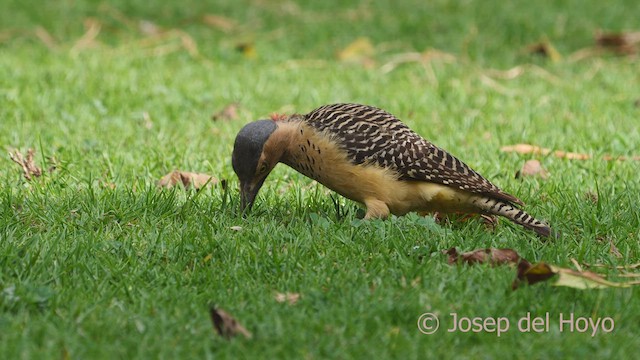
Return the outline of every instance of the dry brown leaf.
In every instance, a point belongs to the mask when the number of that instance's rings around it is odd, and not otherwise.
[[[34,32],[34,33],[37,38],[48,48],[52,50],[56,49],[57,45],[55,40],[51,34],[44,28],[41,26],[37,26]]]
[[[527,144],[517,144],[515,145],[503,146],[500,151],[507,152],[514,152],[522,154],[534,154],[547,155],[552,153],[552,150],[546,148],[542,148],[538,146]],[[554,156],[561,158],[571,159],[584,160],[590,159],[590,156],[586,154],[567,152],[558,150],[553,152]]]
[[[570,260],[574,266],[579,272],[583,272],[582,266],[581,266],[575,258],[571,258]]]
[[[393,56],[390,61],[384,64],[380,69],[383,74],[389,73],[402,64],[409,63],[419,63],[423,65],[427,71],[434,71],[430,66],[429,68],[431,62],[437,62],[452,63],[456,61],[456,57],[454,55],[435,49],[428,49],[423,52],[415,52],[401,53]]]
[[[614,240],[610,240],[610,253],[617,258],[622,258],[623,256],[615,245],[613,241]]]
[[[19,150],[14,150],[14,152],[9,154],[12,161],[13,161],[22,167],[23,173],[26,180],[31,181],[33,177],[40,177],[42,174],[42,169],[36,165],[33,159],[35,151],[31,148],[29,148],[27,154],[26,159],[23,155]]]
[[[85,32],[81,38],[74,44],[71,50],[72,53],[88,48],[95,47],[97,44],[96,39],[99,34],[101,30],[102,24],[98,19],[92,18],[86,18],[84,21]]]
[[[192,187],[196,189],[196,190],[201,188],[207,184],[214,185],[218,183],[218,179],[212,176],[206,174],[187,172],[175,170],[170,173],[162,177],[158,182],[158,186],[161,187],[170,188],[176,185],[181,184],[186,188]]]
[[[530,264],[529,262],[523,259],[518,265],[518,271],[516,281],[515,279],[513,283],[511,288],[515,290],[523,281],[531,285],[541,281],[544,281],[554,276],[555,275],[547,264],[543,263],[539,263],[535,265]]]
[[[374,55],[375,49],[372,43],[369,38],[365,37],[360,37],[348,45],[337,53],[337,57],[340,61],[354,63],[359,63],[364,65],[369,66],[373,65],[372,55]]]
[[[258,54],[255,46],[256,45],[251,42],[244,42],[240,43],[235,46],[235,50],[241,53],[244,57],[249,59],[253,59],[257,58]]]
[[[631,270],[640,268],[640,263],[636,263],[634,264],[628,265],[612,266],[614,267],[604,264],[583,264],[584,266],[589,267],[595,267],[610,268],[614,268],[620,270]]]
[[[220,308],[210,307],[210,314],[214,327],[218,334],[226,339],[229,339],[237,335],[243,335],[245,338],[250,339],[252,338],[252,334],[245,328],[233,317],[229,314]]]
[[[235,120],[239,117],[238,113],[239,105],[238,103],[230,103],[222,109],[215,113],[211,117],[213,121],[228,121]]]
[[[456,248],[452,248],[446,251],[449,256],[448,263],[451,264],[463,263],[467,264],[484,263],[490,263],[491,265],[518,264],[521,258],[517,252],[511,249],[499,249],[493,248],[479,249],[461,254],[457,252]],[[522,261],[527,261],[523,259]]]
[[[612,287],[629,287],[633,285],[637,285],[637,282],[612,282],[605,279],[600,275],[589,271],[579,271],[571,269],[562,268],[542,262],[534,265],[522,262],[518,266],[518,274],[516,280],[512,283],[512,288],[515,289],[522,283],[534,284],[538,282],[547,280],[558,275],[553,286],[561,286],[570,287],[578,289],[600,289]]]
[[[142,20],[138,22],[138,27],[140,31],[141,32],[145,35],[150,36],[154,36],[158,35],[163,32],[163,29],[151,21],[146,20]]]
[[[547,155],[551,150],[543,148],[534,145],[526,144],[516,144],[514,145],[510,145],[501,147],[500,151],[507,152],[515,152],[521,154],[536,154]]]
[[[279,292],[275,294],[275,300],[280,303],[282,303],[286,302],[291,305],[293,305],[297,303],[301,297],[302,296],[298,293],[288,293],[290,292],[284,293],[279,293]]]
[[[525,50],[527,53],[540,55],[548,57],[552,62],[559,62],[562,58],[559,52],[553,46],[549,41],[545,39],[543,41],[527,46]]]
[[[571,160],[587,160],[591,158],[591,156],[586,154],[577,153],[560,151],[561,150],[556,150],[555,152],[554,150],[554,155],[559,158],[563,158]]]
[[[633,278],[640,277],[640,273],[625,273],[617,275],[621,277],[626,277]]]
[[[587,200],[593,204],[597,204],[599,200],[599,197],[597,192],[591,191],[587,191],[584,196]]]
[[[552,154],[556,157],[572,160],[586,160],[591,159],[590,155],[579,153],[567,152],[559,150],[553,151],[550,149],[528,144],[516,144],[501,147],[500,151],[507,152],[515,152],[521,154],[528,154],[545,155]],[[623,161],[627,160],[640,161],[640,156],[627,157],[621,156],[616,157],[608,155],[604,155],[601,159],[608,161]]]
[[[611,50],[619,54],[628,55],[637,53],[640,45],[640,32],[605,33],[598,31],[595,35],[595,42],[600,47]]]
[[[539,160],[532,159],[527,161],[526,161],[521,170],[516,173],[515,178],[526,177],[539,177],[543,179],[548,179],[549,175],[548,171],[543,168]]]
[[[144,126],[147,130],[151,130],[153,126],[153,122],[151,118],[149,113],[146,111],[145,110],[142,114],[143,122],[144,122]]]
[[[207,14],[202,17],[202,22],[211,27],[222,31],[228,33],[238,27],[237,23],[233,20],[229,18],[223,16],[211,14]]]

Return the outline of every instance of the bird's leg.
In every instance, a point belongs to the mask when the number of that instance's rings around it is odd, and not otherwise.
[[[390,212],[388,207],[386,203],[380,200],[376,199],[365,199],[364,203],[367,209],[367,211],[364,218],[365,220],[370,219],[378,219],[376,218],[385,219],[388,217]]]

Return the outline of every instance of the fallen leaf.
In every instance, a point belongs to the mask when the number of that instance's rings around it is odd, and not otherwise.
[[[360,37],[348,45],[337,53],[337,56],[339,60],[344,62],[359,63],[363,64],[367,66],[374,64],[371,58],[374,54],[375,50],[373,45],[369,38],[365,37]]]
[[[534,154],[547,155],[552,153],[552,150],[546,148],[542,148],[538,146],[526,144],[517,144],[515,145],[505,146],[501,148],[501,151],[506,152],[516,152],[522,154]],[[553,152],[553,155],[559,158],[563,158],[575,160],[586,160],[592,158],[588,155],[579,153],[567,152],[557,150]]]
[[[83,50],[89,48],[94,47],[98,44],[96,40],[97,36],[99,35],[101,30],[102,24],[98,19],[89,17],[84,20],[83,24],[86,30],[82,37],[76,41],[71,50],[72,53],[76,53],[80,50]]]
[[[51,34],[44,28],[41,26],[37,26],[34,32],[37,38],[43,43],[44,43],[47,48],[52,49],[50,50],[56,49],[57,45],[55,40]]]
[[[235,49],[239,52],[246,58],[250,59],[254,59],[257,58],[257,51],[254,44],[250,42],[244,42],[236,45]]]
[[[456,57],[454,55],[435,49],[428,49],[423,52],[411,52],[398,54],[392,57],[390,61],[384,64],[380,69],[383,74],[389,73],[398,67],[399,65],[409,63],[418,63],[424,65],[428,75],[430,77],[435,75],[431,66],[432,62],[452,63],[456,61]],[[435,82],[438,79],[432,78]]]
[[[520,284],[520,283],[525,282],[531,285],[541,281],[544,281],[554,276],[555,274],[547,264],[543,263],[539,263],[535,265],[530,264],[528,261],[524,260],[518,264],[518,272],[516,280],[513,283],[511,288],[515,290]]]
[[[47,169],[48,174],[49,173],[52,173],[57,170],[60,165],[60,163],[58,159],[54,156],[48,156],[47,158],[47,162],[49,166]]]
[[[116,184],[112,182],[107,182],[103,180],[101,180],[100,179],[99,184],[102,188],[113,190],[116,188]]]
[[[614,240],[610,240],[610,248],[609,252],[614,256],[617,258],[622,258],[623,256],[615,245],[613,241]]]
[[[146,111],[145,110],[142,114],[143,122],[144,122],[144,126],[147,130],[151,130],[153,126],[153,122],[148,112]]]
[[[449,255],[448,263],[451,264],[464,263],[468,264],[483,263],[490,263],[491,265],[518,264],[521,258],[517,252],[511,249],[504,249],[506,248],[499,249],[493,248],[479,249],[461,254],[457,252],[456,248],[451,248],[445,252]],[[527,261],[523,259],[522,261]]]
[[[213,121],[229,121],[238,119],[238,114],[239,104],[237,103],[230,103],[222,109],[215,113],[211,117]]]
[[[548,179],[549,175],[548,171],[543,168],[539,160],[532,159],[527,161],[526,161],[521,170],[516,173],[515,178],[528,177],[539,177],[543,179]]]
[[[229,339],[237,335],[243,335],[245,338],[250,339],[252,338],[252,334],[245,328],[233,317],[222,309],[211,306],[210,310],[210,314],[214,327],[218,334],[226,339]]]
[[[550,149],[528,144],[517,144],[500,147],[500,150],[504,152],[515,152],[521,154],[528,154],[545,155],[552,154],[557,157],[572,160],[586,160],[591,159],[591,156],[586,154],[571,152],[567,152],[559,150],[553,151]],[[604,155],[601,159],[608,161],[625,161],[627,160],[640,161],[640,156],[635,156],[629,157]]]
[[[237,27],[237,23],[233,20],[223,16],[210,14],[207,14],[202,17],[202,21],[209,26],[227,33],[232,31]]]
[[[139,29],[144,35],[151,36],[155,36],[161,34],[163,31],[159,26],[152,22],[147,20],[141,20],[138,25]]]
[[[279,293],[279,292],[275,294],[275,299],[277,302],[282,303],[286,302],[290,304],[291,305],[293,305],[298,302],[298,301],[301,297],[302,296],[298,293]]]
[[[42,174],[42,169],[36,165],[33,159],[35,150],[29,147],[26,158],[24,158],[23,154],[18,150],[14,150],[14,152],[9,154],[12,161],[13,161],[22,167],[23,173],[26,180],[31,181],[33,177],[40,177]]]
[[[516,280],[512,283],[512,288],[515,289],[522,283],[534,284],[538,282],[547,280],[558,275],[553,286],[561,286],[579,289],[600,289],[612,287],[629,287],[633,285],[637,285],[637,282],[612,282],[605,279],[600,275],[589,271],[580,271],[558,267],[541,262],[537,264],[533,265],[523,262],[518,265],[518,274]]]
[[[605,33],[598,31],[595,35],[595,41],[598,46],[615,52],[619,54],[628,55],[638,53],[640,42],[640,32]]]
[[[159,187],[171,188],[178,184],[182,184],[186,188],[192,187],[197,190],[208,184],[214,185],[218,183],[218,180],[214,177],[206,174],[187,172],[175,170],[170,173],[162,177],[158,182]]]
[[[553,62],[559,62],[562,58],[559,52],[553,46],[549,41],[545,39],[537,43],[527,46],[525,50],[527,53],[541,55],[549,58]]]
[[[593,191],[587,191],[584,196],[587,200],[593,204],[597,204],[599,199],[598,193]]]
[[[597,267],[610,268],[614,268],[620,270],[631,270],[640,268],[640,263],[634,263],[636,264],[627,265],[623,265],[611,267],[611,266],[604,264],[591,264],[593,265],[586,264],[582,264],[588,267]]]
[[[620,274],[617,276],[624,277],[628,277],[633,278],[640,277],[640,273],[622,273],[624,274]]]
[[[579,272],[583,272],[583,270],[581,266],[575,258],[571,258],[570,260],[574,266]]]

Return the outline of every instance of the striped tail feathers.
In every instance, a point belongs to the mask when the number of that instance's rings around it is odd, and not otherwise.
[[[545,237],[549,237],[554,234],[549,226],[531,216],[529,214],[510,203],[488,197],[478,196],[471,202],[483,212],[487,214],[502,216],[521,226],[534,231],[540,236]]]

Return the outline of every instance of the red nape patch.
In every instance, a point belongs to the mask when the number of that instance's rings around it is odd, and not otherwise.
[[[270,118],[274,121],[279,121],[284,120],[288,118],[288,115],[284,114],[272,113],[270,116]]]

